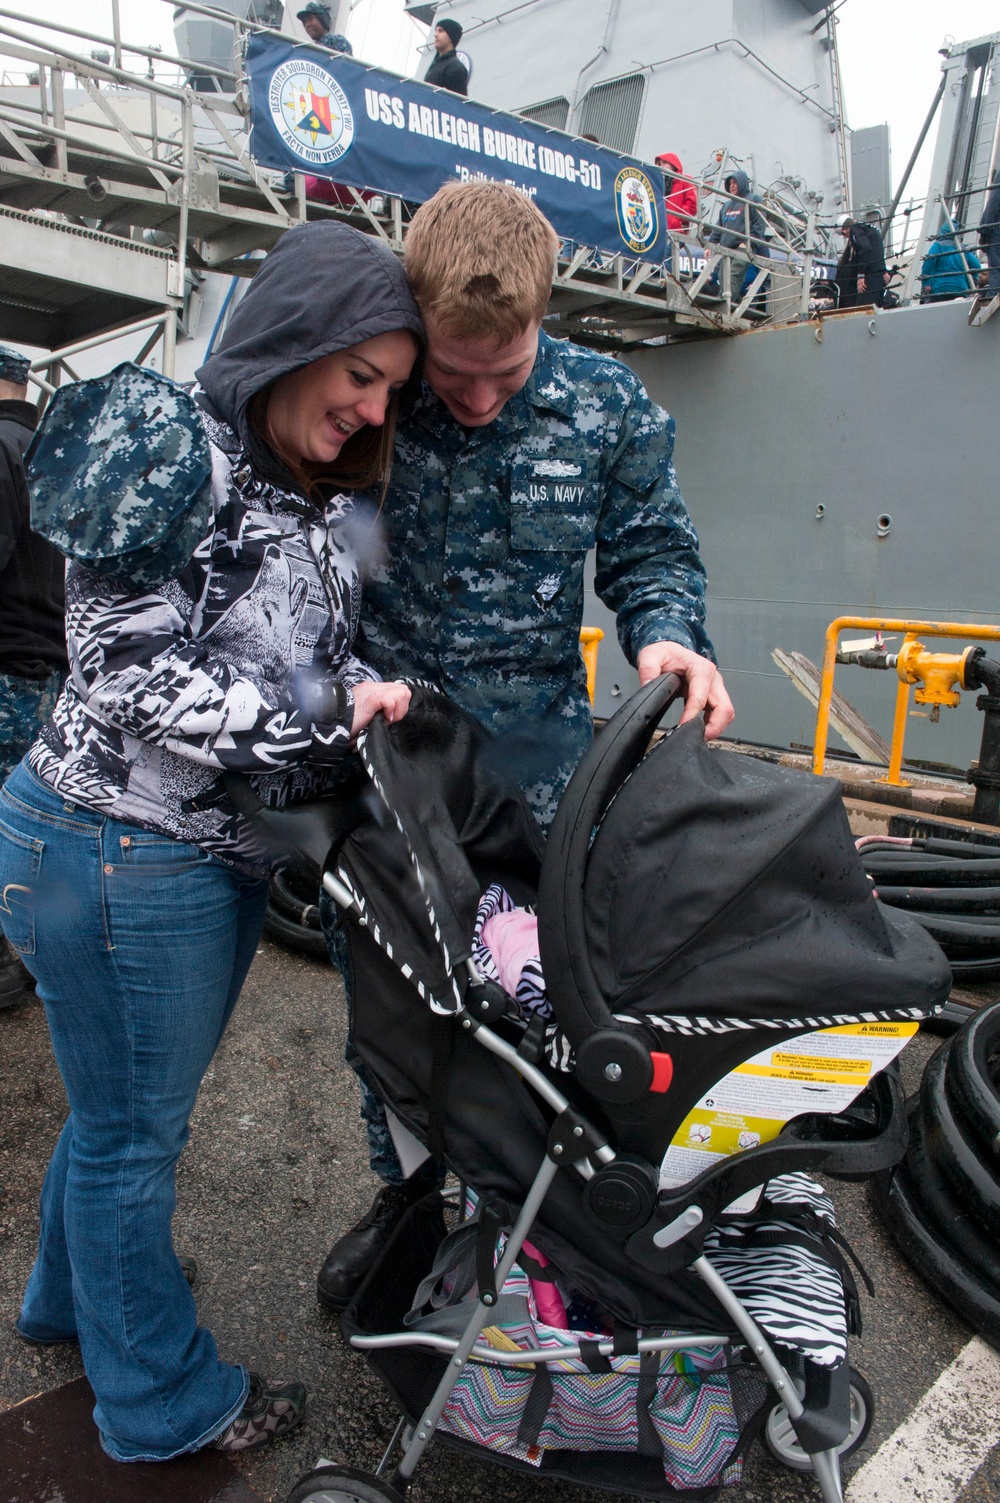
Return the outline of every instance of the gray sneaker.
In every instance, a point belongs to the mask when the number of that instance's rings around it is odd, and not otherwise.
[[[302,1383],[268,1384],[252,1371],[249,1375],[250,1386],[243,1408],[222,1433],[212,1444],[212,1448],[227,1452],[238,1452],[264,1445],[284,1435],[300,1424],[304,1416],[307,1398],[307,1390]]]

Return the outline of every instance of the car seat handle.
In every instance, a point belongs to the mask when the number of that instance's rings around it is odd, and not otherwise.
[[[595,736],[594,742],[577,767],[562,798],[547,841],[539,885],[539,939],[542,964],[555,1014],[571,1043],[577,1048],[596,1028],[618,1029],[599,987],[590,962],[584,919],[584,893],[587,859],[594,830],[622,784],[643,759],[656,728],[680,692],[681,680],[674,674],[660,676],[641,688]]]

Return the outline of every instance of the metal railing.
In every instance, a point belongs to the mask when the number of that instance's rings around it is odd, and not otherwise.
[[[293,174],[294,191],[285,192],[285,174],[259,168],[250,156],[241,48],[248,33],[266,29],[198,3],[184,8],[229,26],[233,37],[233,71],[125,41],[115,12],[112,35],[41,22],[21,11],[0,6],[0,54],[24,64],[34,81],[28,90],[0,98],[0,174],[28,209],[74,215],[95,230],[133,241],[152,226],[171,251],[166,298],[180,312],[189,268],[253,275],[254,263],[243,259],[249,250],[267,250],[292,225],[318,217],[345,218],[402,254],[411,206],[400,198],[345,188],[346,205],[327,205],[306,196],[304,175]],[[671,236],[669,259],[657,264],[605,253],[594,247],[566,246],[554,285],[553,317],[582,338],[619,344],[670,335],[678,318],[707,332],[729,332],[763,319],[780,321],[807,312],[808,266],[780,214],[765,203],[771,243],[784,258],[779,274],[776,260],[721,248],[710,239],[721,190],[707,184],[689,234]],[[181,81],[195,75],[237,80],[236,93],[204,93]],[[749,283],[742,287],[731,270],[736,262],[754,268]],[[761,308],[761,294],[770,275],[773,288],[766,308]],[[571,293],[574,309],[567,323],[560,312]],[[150,66],[145,75],[126,67],[133,59]],[[158,75],[164,66],[178,71],[176,82]],[[108,60],[85,54],[104,47]]]
[[[402,254],[412,207],[402,198],[345,188],[343,205],[327,204],[307,196],[304,175],[292,173],[289,193],[284,174],[258,167],[249,154],[248,110],[242,56],[247,35],[269,29],[193,0],[182,8],[228,27],[232,36],[232,70],[125,40],[114,0],[111,35],[39,20],[23,11],[0,7],[0,56],[23,64],[34,83],[0,98],[0,176],[28,209],[80,216],[78,221],[132,243],[152,228],[170,253],[166,303],[180,313],[190,269],[248,276],[256,269],[247,252],[267,250],[292,225],[322,217],[343,218]],[[818,200],[793,179],[780,179],[759,196],[743,199],[743,244],[727,248],[717,241],[719,211],[736,158],[719,151],[708,179],[697,183],[697,211],[682,231],[668,231],[668,256],[658,263],[568,242],[562,245],[548,321],[555,332],[617,348],[701,332],[721,334],[810,318],[815,287],[830,280],[835,257],[834,228],[820,218]],[[194,78],[212,78],[236,92],[207,93],[189,85]],[[909,227],[916,216],[914,204],[897,210],[901,225]],[[767,227],[762,241],[750,236],[758,212]],[[173,341],[164,339],[168,374]],[[108,60],[85,55],[105,48]],[[649,168],[650,180],[659,187],[659,171]]]
[[[949,655],[947,663],[938,655],[926,653],[917,636],[975,641],[1000,642],[1000,626],[992,625],[876,617],[844,616],[833,619],[826,631],[813,753],[812,771],[821,776],[825,766],[835,668],[839,658],[839,637],[846,628],[905,635],[900,652],[886,659],[886,668],[896,668],[897,688],[890,756],[885,783],[897,786],[906,785],[901,775],[910,691],[914,684],[919,685],[916,694],[918,702],[931,705],[934,719],[942,705],[954,706],[959,701],[954,685],[962,686],[961,674],[955,669],[960,660]],[[864,666],[883,666],[867,662]]]

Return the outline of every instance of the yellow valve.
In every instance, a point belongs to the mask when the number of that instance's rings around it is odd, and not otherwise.
[[[897,673],[902,683],[919,685],[913,697],[918,704],[957,707],[960,703],[960,694],[955,686],[964,687],[964,672],[969,655],[976,650],[970,647],[960,654],[934,653],[929,651],[917,639],[906,640],[897,655]]]
[[[604,637],[603,629],[592,627],[583,627],[580,632],[580,647],[586,671],[588,693],[592,706],[594,700],[596,681],[597,658],[599,645]]]
[[[931,718],[936,718],[941,704],[955,705],[960,701],[952,686],[957,682],[963,688],[969,688],[966,675],[977,649],[969,646],[957,657],[929,654],[915,637],[917,631],[933,637],[972,639],[981,642],[1000,642],[1000,625],[910,620],[903,618],[843,616],[834,619],[826,629],[812,768],[814,773],[822,775],[824,769],[839,638],[844,629],[861,629],[883,633],[905,633],[905,639],[897,658],[898,681],[889,765],[885,782],[895,786],[906,786],[901,774],[910,684],[918,681],[923,685],[916,698],[932,705]],[[932,672],[929,685],[923,664],[940,665],[940,672]]]

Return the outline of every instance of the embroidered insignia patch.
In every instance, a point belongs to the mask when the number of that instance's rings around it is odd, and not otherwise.
[[[582,466],[563,461],[551,460],[553,461],[537,461],[534,466],[534,472],[535,476],[559,479],[581,476]]]
[[[532,592],[532,596],[536,604],[543,609],[547,609],[561,591],[563,587],[563,580],[560,575],[553,573],[541,580]]]

